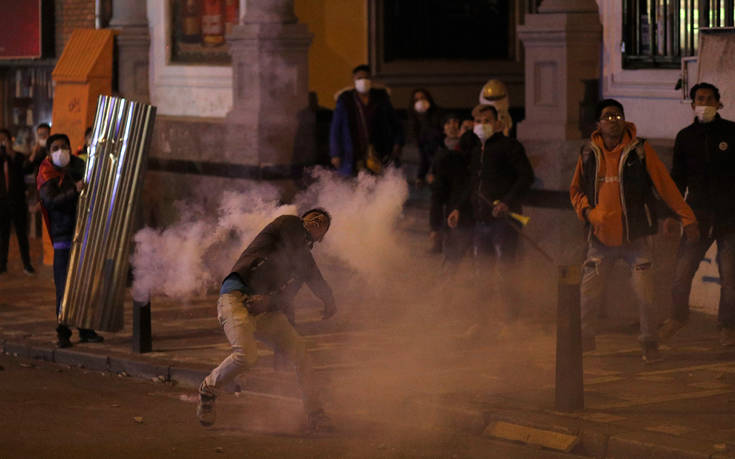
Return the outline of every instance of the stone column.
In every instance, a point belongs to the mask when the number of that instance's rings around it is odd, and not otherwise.
[[[583,136],[580,125],[586,95],[591,92],[585,89],[596,85],[600,77],[600,56],[602,32],[597,5],[594,0],[546,0],[540,5],[538,14],[526,14],[524,25],[519,27],[519,36],[525,47],[525,120],[518,124],[518,138],[524,145],[537,177],[534,207],[528,206],[526,211],[532,218],[532,222],[524,231],[550,252],[559,264],[579,263],[584,255],[585,241],[582,223],[578,221],[569,204],[568,190]],[[539,287],[542,291],[555,291],[556,270],[552,265],[541,267],[540,258],[529,247],[522,253],[533,262],[534,269],[542,271],[537,278],[550,280]]]
[[[149,90],[149,59],[150,37],[147,18],[146,1],[138,0],[113,0],[113,14],[109,27],[118,30],[116,39],[118,62],[118,87],[120,95],[129,99],[141,102],[148,103],[150,99]]]
[[[231,35],[227,37],[232,57],[233,77],[233,106],[227,117],[227,135],[225,151],[227,161],[271,170],[276,177],[288,175],[292,168],[312,160],[314,155],[314,116],[309,106],[308,87],[308,50],[313,38],[306,24],[299,24],[294,12],[293,0],[249,0],[241,24],[234,27]]]

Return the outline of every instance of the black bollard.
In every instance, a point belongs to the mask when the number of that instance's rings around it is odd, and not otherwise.
[[[140,302],[133,300],[133,352],[140,353],[152,352],[151,314],[151,305],[149,300],[145,302]]]
[[[557,337],[556,350],[555,408],[559,411],[568,412],[584,409],[584,397],[580,308],[580,290],[581,274],[579,265],[559,266],[558,273]]]

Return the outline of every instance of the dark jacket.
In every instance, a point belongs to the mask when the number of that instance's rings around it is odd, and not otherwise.
[[[42,184],[38,194],[48,217],[49,234],[53,242],[71,242],[73,238],[75,229],[77,205],[80,193],[76,190],[75,183],[83,178],[84,166],[84,161],[75,156],[71,156],[69,164],[61,170],[62,176],[53,178]]]
[[[443,116],[441,109],[433,105],[424,113],[417,113],[411,109],[408,116],[409,128],[411,133],[416,141],[419,150],[427,154],[432,155],[441,147],[443,138],[442,125],[441,121]]]
[[[353,175],[356,171],[357,162],[365,160],[367,145],[360,141],[364,136],[361,132],[364,128],[363,118],[366,118],[369,141],[382,161],[388,159],[395,145],[404,145],[403,130],[392,105],[387,90],[372,88],[370,92],[370,109],[372,116],[362,117],[360,110],[362,106],[357,93],[354,89],[344,91],[338,97],[330,128],[330,157],[339,157],[342,161],[339,171],[345,175]]]
[[[469,179],[469,153],[476,142],[479,146],[479,139],[470,132],[471,138],[466,135],[462,138],[475,141],[469,144],[461,142],[456,150],[450,150],[445,146],[439,147],[432,167],[434,178],[431,190],[430,225],[432,231],[438,231],[445,227],[448,212],[454,208],[454,204],[450,200],[460,194],[456,192],[465,189]],[[473,225],[472,210],[469,200],[458,204],[460,212],[459,227],[468,227]]]
[[[17,152],[12,157],[4,151],[0,151],[0,206],[8,207],[13,206],[25,206],[26,201],[24,175],[32,172],[34,167],[24,154]],[[6,162],[8,166],[9,185],[9,192],[6,185],[4,169]]]
[[[671,175],[681,193],[686,195],[686,200],[694,212],[698,221],[703,235],[708,235],[711,229],[716,236],[735,230],[735,122],[723,119],[718,114],[711,123],[702,123],[695,119],[693,123],[679,132],[676,137]]]
[[[506,204],[512,212],[521,212],[521,205],[524,195],[530,188],[534,179],[533,169],[526,155],[522,144],[515,139],[507,137],[501,132],[497,132],[486,141],[484,150],[478,145],[472,149],[469,168],[470,176],[468,183],[452,202],[453,208],[458,209],[465,203],[469,201],[472,207],[475,221],[486,222],[492,220],[493,201],[498,200]],[[465,136],[474,134],[466,132]]]
[[[324,279],[311,253],[312,239],[299,216],[284,215],[278,217],[261,231],[241,254],[230,272],[239,276],[243,283],[256,294],[280,295],[289,290],[289,286],[306,282],[314,294],[328,305],[332,305],[334,301],[331,289]]]

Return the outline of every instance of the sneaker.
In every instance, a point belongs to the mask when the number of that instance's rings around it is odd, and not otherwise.
[[[86,330],[84,331],[80,330],[80,334],[79,343],[100,343],[104,341],[104,337],[98,334],[93,330]]]
[[[307,423],[309,432],[315,433],[335,432],[335,427],[328,415],[321,409],[318,410],[313,412],[308,415]]]
[[[720,344],[725,347],[735,346],[735,328],[726,328],[724,327],[720,329]]]
[[[642,359],[646,364],[650,364],[662,361],[663,359],[659,351],[657,342],[644,342],[642,345]]]
[[[24,267],[23,272],[25,274],[28,276],[35,276],[36,272],[34,268],[30,265]]]
[[[659,341],[664,342],[669,340],[680,330],[687,324],[684,322],[671,318],[666,320],[661,326],[658,333]]]
[[[70,337],[63,336],[59,336],[58,339],[57,344],[57,348],[67,348],[72,347],[72,344],[69,338]]]
[[[213,389],[205,384],[204,380],[199,389],[199,401],[196,413],[200,423],[203,426],[210,426],[214,424],[216,418],[215,403],[216,396]]]

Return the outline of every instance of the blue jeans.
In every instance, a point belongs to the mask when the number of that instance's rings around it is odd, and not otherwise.
[[[672,289],[672,318],[683,322],[687,321],[689,314],[689,300],[692,281],[701,261],[714,241],[718,244],[717,258],[721,287],[718,314],[718,322],[721,327],[730,328],[735,327],[735,233],[730,233],[717,237],[703,237],[695,243],[688,243],[682,238],[679,248]]]
[[[656,343],[656,338],[651,328],[650,315],[653,307],[654,291],[654,284],[651,237],[642,237],[628,244],[616,247],[610,247],[603,244],[594,239],[590,239],[586,259],[583,266],[583,275],[581,285],[581,324],[583,337],[588,338],[595,337],[595,320],[603,299],[604,287],[608,280],[616,260],[621,259],[628,264],[632,271],[632,292],[638,303],[639,310],[640,330],[639,342],[644,343]],[[626,296],[621,293],[620,299]]]

